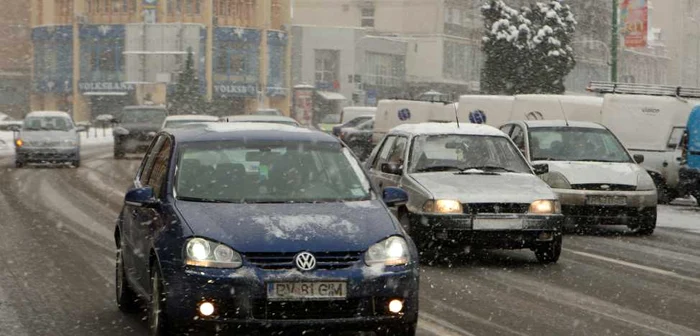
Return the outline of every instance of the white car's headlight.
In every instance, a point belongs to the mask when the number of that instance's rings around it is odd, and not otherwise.
[[[403,237],[393,236],[371,246],[365,254],[365,263],[370,266],[380,264],[387,266],[395,266],[408,264],[410,260],[410,256],[407,242]]]
[[[446,214],[459,214],[463,213],[463,209],[461,203],[455,200],[429,200],[423,205],[423,210],[425,213]]]
[[[559,202],[555,200],[537,200],[532,202],[529,208],[529,213],[534,214],[541,214],[539,215],[548,214],[556,214],[561,213],[561,208]]]
[[[571,189],[571,185],[570,183],[563,174],[556,172],[549,172],[541,176],[542,180],[548,184],[551,188],[556,189]]]
[[[242,266],[242,259],[240,254],[227,246],[201,238],[192,238],[186,242],[185,257],[185,264],[191,266],[222,268],[237,268]]]
[[[656,186],[653,180],[650,175],[646,172],[640,172],[638,173],[637,184],[637,190],[640,191],[647,191],[656,190]]]

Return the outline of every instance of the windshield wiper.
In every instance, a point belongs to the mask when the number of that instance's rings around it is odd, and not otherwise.
[[[548,157],[536,157],[538,158],[533,158],[532,161],[560,161],[562,160],[554,158]]]
[[[220,200],[204,198],[191,197],[183,196],[178,196],[177,199],[183,201],[193,202],[212,203],[235,203],[233,202],[224,200]]]
[[[467,171],[474,169],[474,170],[491,171],[497,171],[512,172],[516,172],[516,171],[506,168],[498,166],[472,166],[474,167],[469,167],[462,169],[461,173],[470,173]]]
[[[439,172],[444,171],[455,170],[462,171],[462,168],[451,166],[443,165],[445,166],[433,166],[421,168],[416,170],[415,172],[419,173],[420,172]]]
[[[599,159],[578,159],[580,160],[575,160],[573,161],[588,162],[598,162],[615,163],[623,163],[628,161],[611,160]]]

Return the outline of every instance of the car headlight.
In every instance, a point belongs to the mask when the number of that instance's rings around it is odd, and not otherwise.
[[[542,180],[548,184],[551,188],[556,189],[571,189],[571,185],[570,183],[563,174],[556,172],[550,172],[541,176]]]
[[[113,128],[113,135],[128,135],[129,133],[130,132],[126,129],[122,127],[117,127]]]
[[[647,172],[640,172],[638,173],[637,184],[637,190],[640,191],[647,191],[656,190],[656,186],[653,180]]]
[[[423,211],[427,213],[446,214],[459,214],[463,213],[463,209],[461,203],[455,200],[428,200],[423,207]]]
[[[242,266],[242,259],[240,254],[227,246],[201,238],[193,238],[187,241],[185,252],[185,264],[191,266],[222,268],[237,268]]]
[[[15,146],[18,147],[22,147],[26,144],[25,143],[24,141],[20,139],[16,139],[15,142]]]
[[[532,214],[556,214],[561,212],[560,202],[553,200],[537,200],[532,202],[529,208],[528,212]]]
[[[407,243],[405,239],[397,236],[393,236],[371,246],[365,254],[365,263],[369,266],[380,264],[387,266],[395,266],[408,264],[410,260],[410,256]]]

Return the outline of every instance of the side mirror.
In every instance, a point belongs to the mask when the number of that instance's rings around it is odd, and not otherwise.
[[[547,164],[537,164],[533,165],[533,171],[534,171],[536,175],[540,175],[545,174],[549,172],[549,165]]]
[[[408,200],[408,195],[403,189],[392,187],[388,187],[383,189],[382,194],[384,203],[388,206],[392,207],[398,204],[406,203]]]
[[[395,175],[400,175],[402,174],[402,170],[401,165],[400,165],[396,163],[383,163],[381,166],[381,171],[384,173]]]
[[[644,155],[638,154],[634,154],[633,157],[634,161],[639,164],[643,163],[645,159]]]
[[[153,188],[149,186],[144,187],[132,189],[127,192],[125,196],[125,204],[138,207],[147,207],[152,206],[158,203],[158,201],[155,197],[155,194]]]

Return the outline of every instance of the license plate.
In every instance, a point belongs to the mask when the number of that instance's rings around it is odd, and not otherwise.
[[[475,218],[473,222],[473,230],[519,230],[523,229],[523,220],[516,218]]]
[[[275,282],[273,283],[268,283],[267,289],[268,299],[275,300],[296,300],[319,299],[344,299],[347,295],[347,283],[343,282]]]
[[[588,205],[616,206],[623,206],[627,205],[627,198],[624,196],[588,196],[586,201]]]

